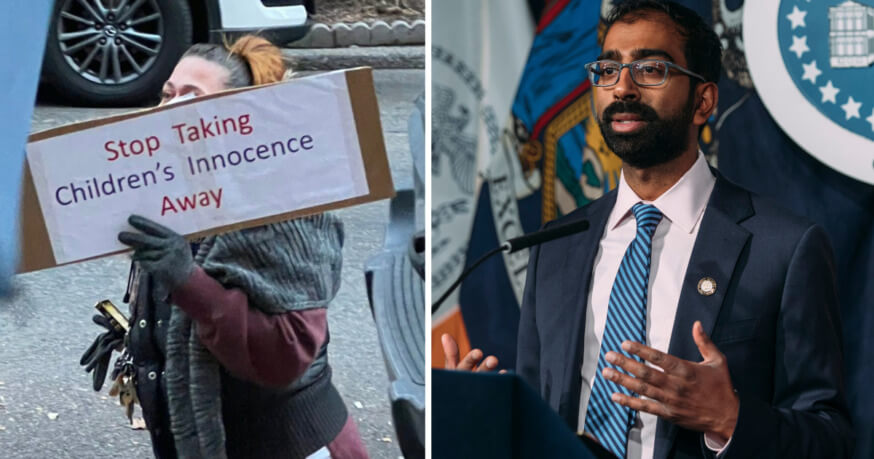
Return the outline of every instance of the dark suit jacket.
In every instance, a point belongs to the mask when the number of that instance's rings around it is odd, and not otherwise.
[[[722,458],[779,457],[849,457],[853,443],[843,386],[841,341],[832,252],[824,230],[729,182],[717,173],[717,180],[702,221],[681,290],[668,353],[693,362],[702,360],[691,334],[693,322],[700,319],[704,329],[727,358],[732,380],[740,400],[739,416],[731,443]],[[616,199],[616,189],[600,199],[546,225],[551,226],[587,218],[591,225],[590,230],[546,243],[531,251],[519,326],[517,371],[575,431],[578,424],[585,317],[594,261],[604,229]],[[654,454],[656,459],[709,456],[701,433],[687,430],[660,419],[657,426]],[[715,279],[717,290],[711,297],[698,294],[697,284],[703,276]]]

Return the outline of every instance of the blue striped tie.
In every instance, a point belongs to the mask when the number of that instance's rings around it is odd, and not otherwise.
[[[610,295],[607,318],[593,388],[589,400],[585,422],[585,431],[595,436],[605,448],[622,458],[626,457],[627,437],[635,415],[635,411],[611,401],[611,395],[616,392],[631,395],[630,390],[603,378],[602,373],[605,367],[623,371],[605,360],[607,351],[619,352],[629,358],[640,360],[621,349],[621,344],[625,339],[645,344],[647,289],[650,267],[652,236],[663,216],[655,206],[638,203],[631,208],[637,222],[636,236],[629,246],[623,258]]]

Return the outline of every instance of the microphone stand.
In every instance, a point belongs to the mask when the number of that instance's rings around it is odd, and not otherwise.
[[[460,284],[468,275],[487,259],[497,253],[504,251],[511,253],[559,238],[564,237],[587,230],[589,227],[589,222],[585,220],[580,220],[575,222],[547,229],[544,229],[508,240],[498,247],[491,250],[475,261],[471,266],[464,270],[461,275],[444,293],[432,306],[432,315],[437,311],[442,303]]]
[[[466,269],[463,272],[459,277],[432,306],[432,310],[431,311],[432,315],[437,311],[443,302],[460,284],[465,278],[481,264],[490,257],[495,254],[504,251],[510,251],[511,247],[509,243],[506,242],[498,247],[491,250],[482,256]]]

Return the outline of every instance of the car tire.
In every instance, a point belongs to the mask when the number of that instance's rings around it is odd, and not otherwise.
[[[187,2],[178,0],[148,0],[127,2],[124,11],[99,10],[102,0],[57,0],[50,24],[44,59],[43,74],[47,82],[61,98],[71,103],[101,106],[128,106],[156,100],[163,85],[181,56],[191,45],[193,36],[191,11]],[[131,41],[147,45],[154,42],[155,37],[161,37],[155,48],[147,47],[149,51],[134,45]],[[132,5],[137,7],[128,18],[124,17]],[[138,72],[130,62],[138,62]],[[97,37],[97,41],[79,45]],[[92,23],[89,27],[84,21],[83,17]],[[139,37],[148,35],[148,40]]]

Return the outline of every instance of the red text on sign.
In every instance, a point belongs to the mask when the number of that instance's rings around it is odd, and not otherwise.
[[[114,161],[122,157],[127,157],[140,155],[146,153],[151,157],[160,147],[160,140],[155,136],[149,136],[144,139],[137,139],[127,142],[122,140],[114,141],[116,140],[107,141],[104,145],[105,150],[109,153],[108,161]]]
[[[217,209],[221,207],[222,193],[222,187],[215,190],[210,190],[203,192],[199,192],[180,197],[172,198],[165,195],[163,198],[161,215],[164,216],[167,212],[175,213],[184,212],[198,208],[210,207],[214,206]]]
[[[191,124],[185,123],[176,124],[171,126],[177,133],[180,144],[185,144],[186,142],[196,142],[207,138],[236,133],[243,135],[249,135],[253,132],[253,128],[250,122],[250,116],[246,113],[235,118],[233,117],[220,119],[215,115],[212,120],[200,118],[198,123]]]

